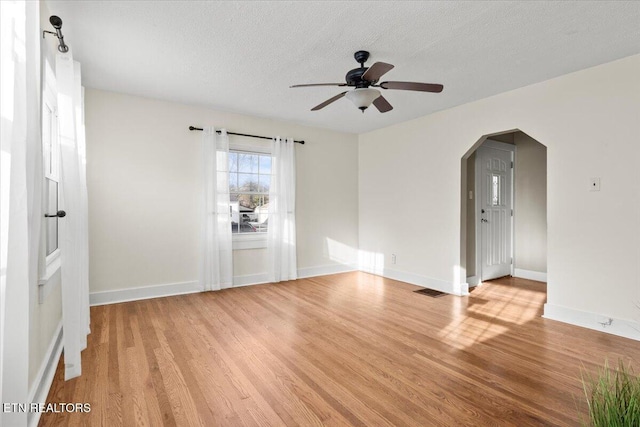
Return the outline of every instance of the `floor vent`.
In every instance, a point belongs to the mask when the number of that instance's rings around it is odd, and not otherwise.
[[[420,289],[413,292],[429,296],[434,298],[441,297],[447,295],[447,293],[431,289],[426,288],[424,289]]]

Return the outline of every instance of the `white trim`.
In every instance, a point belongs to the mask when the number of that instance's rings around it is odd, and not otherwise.
[[[486,139],[478,148],[482,147],[486,147],[505,151],[510,151],[515,152],[516,147],[515,144],[512,144],[493,140],[489,139]]]
[[[358,271],[358,267],[356,263],[352,264],[334,264],[312,267],[301,268],[297,269],[298,278],[306,278],[342,273],[356,271]]]
[[[547,303],[544,306],[544,318],[562,322],[603,332],[635,340],[640,341],[640,322],[617,318],[595,313],[587,312]]]
[[[517,151],[517,147],[514,143],[513,150],[511,156],[512,167],[511,168],[511,250],[511,275],[513,276],[515,273],[515,267],[516,259],[515,261],[516,232],[515,228],[516,212],[516,188],[515,171]]]
[[[547,273],[545,272],[532,271],[518,268],[514,268],[513,276],[516,277],[531,280],[543,282],[547,283]]]
[[[51,266],[56,269],[55,265],[56,261],[60,259],[61,252],[60,248],[56,248],[51,254],[47,255],[45,261],[47,269],[46,268],[45,276],[49,276],[53,275],[49,272],[50,265]]]
[[[61,253],[60,249],[56,249],[52,254],[47,257],[46,262],[46,268],[44,273],[41,277],[39,281],[39,285],[45,285],[51,278],[61,267],[61,259],[60,255]]]
[[[366,272],[387,278],[436,290],[454,295],[461,296],[469,295],[469,283],[455,283],[429,277],[403,271],[394,270],[383,268],[382,272],[374,270],[368,271],[365,267],[360,270]]]
[[[233,276],[233,287],[240,287],[268,283],[268,277],[267,273],[261,273],[263,274],[258,274],[238,276]]]
[[[58,267],[53,275],[46,280],[40,280],[38,287],[38,300],[39,304],[43,304],[46,300],[53,290],[61,284],[61,271]]]
[[[336,264],[322,266],[302,268],[297,270],[298,279],[342,273],[355,271],[359,271],[355,264],[350,265]],[[267,273],[262,273],[253,275],[233,276],[233,287],[239,287],[271,283],[269,282]]]
[[[238,151],[252,153],[257,153],[271,155],[271,140],[265,140],[259,141],[253,138],[249,137],[245,137],[237,135],[229,135],[230,140],[229,145],[229,151]],[[230,141],[232,137],[235,141]]]
[[[232,246],[233,250],[258,249],[267,248],[267,233],[249,233],[245,234],[232,234]]]
[[[155,298],[203,292],[197,281],[187,282],[157,285],[90,293],[90,305],[92,306],[112,304],[133,301]],[[359,269],[354,265],[333,264],[324,266],[303,268],[297,270],[298,278],[305,278],[333,274],[355,271]],[[239,287],[269,283],[267,273],[265,273],[251,275],[237,276],[233,277],[233,287]]]
[[[201,292],[204,291],[196,280],[191,282],[187,282],[157,285],[133,288],[122,289],[107,291],[90,293],[90,306],[110,304],[147,299],[178,295]]]
[[[477,286],[481,284],[480,280],[478,275],[473,275],[475,276],[471,276],[467,277],[467,284],[471,287]]]
[[[61,283],[61,264],[60,249],[57,250],[47,257],[47,263],[44,275],[39,279],[38,286],[38,300],[39,304],[43,304],[46,299],[55,287]]]
[[[32,388],[29,392],[28,399],[28,403],[37,403],[42,404],[46,403],[46,399],[50,390],[63,347],[62,342],[62,322],[61,320],[56,329],[36,377]],[[37,426],[42,412],[29,412],[27,416],[27,426],[32,427]]]
[[[378,275],[395,280],[426,287],[459,296],[468,295],[469,283],[462,283],[458,284],[402,271],[384,269],[382,273],[367,270],[363,268],[359,269],[356,264],[332,264],[322,266],[301,268],[296,271],[299,279],[356,271],[363,271]],[[90,306],[111,304],[155,298],[202,292],[203,290],[196,281],[140,287],[90,293]],[[233,287],[239,287],[269,283],[267,273],[233,277]]]
[[[481,203],[480,199],[481,195],[480,181],[481,181],[480,161],[477,148],[475,152],[474,165],[474,200],[475,242],[475,271],[479,282],[481,283],[482,272],[481,235],[482,234],[480,217]]]

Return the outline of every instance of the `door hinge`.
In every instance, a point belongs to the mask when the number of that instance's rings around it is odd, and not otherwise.
[[[511,209],[511,216],[513,216],[513,209]]]
[[[515,168],[514,167],[514,163],[512,161],[511,163],[511,169]]]
[[[510,258],[510,263],[512,266],[513,262],[513,258]]]

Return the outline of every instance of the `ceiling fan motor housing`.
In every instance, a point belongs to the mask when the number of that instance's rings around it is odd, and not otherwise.
[[[357,88],[366,88],[372,83],[362,79],[362,75],[368,70],[368,67],[364,67],[362,68],[356,68],[351,70],[346,74],[345,79],[348,86],[353,86]]]
[[[368,59],[371,54],[367,51],[361,50],[354,53],[354,59],[360,64],[360,68],[356,68],[351,70],[346,74],[345,79],[348,85],[349,86],[353,86],[357,88],[364,88],[368,87],[371,83],[366,81],[362,79],[362,75],[368,70],[368,67],[365,67],[364,64]]]

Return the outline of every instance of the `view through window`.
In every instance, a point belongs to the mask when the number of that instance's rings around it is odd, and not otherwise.
[[[56,105],[55,80],[52,69],[47,61],[45,71],[45,79],[43,87],[42,120],[42,142],[43,146],[45,183],[44,188],[44,208],[46,213],[54,214],[58,211],[59,189],[59,147],[58,124]],[[46,219],[45,225],[46,255],[48,256],[54,253],[58,248],[58,217]]]
[[[268,226],[268,216],[269,190],[271,182],[271,158],[269,154],[230,150],[229,155],[229,184],[231,208],[231,219],[232,233],[266,233]]]

